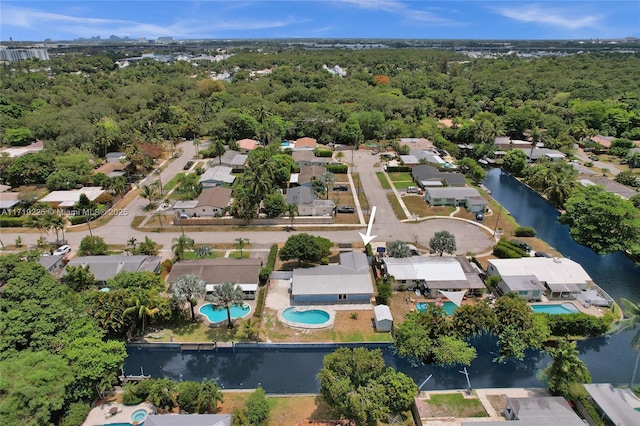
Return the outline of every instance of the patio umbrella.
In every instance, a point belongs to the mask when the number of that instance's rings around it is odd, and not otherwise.
[[[116,406],[109,408],[109,414],[114,415],[118,413],[118,407]]]

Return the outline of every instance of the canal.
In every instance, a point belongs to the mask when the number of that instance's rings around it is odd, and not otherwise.
[[[228,389],[251,389],[261,385],[268,393],[316,393],[320,390],[316,375],[322,367],[322,358],[334,350],[337,345],[263,345],[259,348],[237,345],[233,350],[228,348],[209,351],[181,351],[178,345],[161,348],[140,348],[130,345],[125,365],[126,374],[149,374],[154,377],[167,377],[177,380],[200,380],[207,378],[216,380],[221,387]],[[622,254],[600,256],[574,242],[568,234],[568,229],[557,221],[558,213],[541,198],[509,175],[501,174],[498,168],[489,171],[485,184],[492,192],[492,196],[522,225],[536,228],[537,234],[565,256],[579,262],[597,283],[615,298],[626,297],[636,302],[640,301],[640,269]],[[525,361],[500,364],[493,362],[497,352],[495,338],[481,335],[472,342],[478,351],[478,357],[468,369],[472,387],[479,388],[510,387],[543,387],[536,374],[549,363],[551,359],[542,351],[528,351]],[[587,365],[595,382],[629,383],[636,354],[630,347],[633,332],[585,340],[578,343],[581,358]],[[386,364],[409,375],[419,385],[429,378],[422,390],[457,389],[466,387],[466,380],[459,368],[445,368],[434,366],[414,367],[405,359],[396,356],[389,345],[374,344],[367,347],[382,349]]]

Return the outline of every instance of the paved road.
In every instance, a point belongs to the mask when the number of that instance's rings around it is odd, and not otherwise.
[[[617,168],[614,164],[591,160],[585,152],[580,148],[576,150],[575,156],[582,161],[587,162],[593,162],[594,166],[600,169],[609,169],[609,175],[616,176],[622,171]]]
[[[373,165],[379,161],[379,156],[374,156],[368,151],[355,151],[353,157],[355,165],[354,171],[361,175],[362,188],[369,201],[369,205],[377,207],[372,235],[377,235],[376,242],[399,240],[427,246],[434,233],[441,230],[447,230],[455,235],[457,244],[457,254],[483,253],[495,243],[490,235],[474,224],[445,218],[416,222],[401,223],[396,217],[386,196],[391,190],[383,190],[375,174],[380,168]],[[128,215],[113,217],[108,224],[92,229],[93,234],[103,237],[108,244],[125,244],[132,236],[141,242],[147,236],[163,246],[165,250],[170,249],[172,239],[179,236],[180,232],[143,232],[132,229],[130,225],[134,217],[146,214],[143,210],[148,201],[138,197],[127,206]],[[198,232],[185,228],[185,232],[199,244],[233,243],[237,237],[249,238],[254,248],[263,248],[275,243],[280,243],[296,232],[286,232],[282,230],[246,231],[239,229],[232,231],[214,232],[210,231]],[[185,163],[193,157],[195,150],[191,142],[185,142],[179,145],[185,150],[182,156],[169,163],[161,175],[163,185],[181,171]],[[362,242],[357,230],[326,230],[328,225],[323,225],[320,234],[339,244]],[[39,237],[39,233],[2,232],[1,239],[6,244],[11,244],[19,234],[26,245],[34,245]],[[73,248],[77,248],[82,238],[87,235],[87,231],[77,232],[70,230],[66,232],[66,240]],[[143,181],[144,185],[150,183],[158,177],[154,174]],[[365,217],[368,222],[370,212],[366,211]],[[348,152],[346,160],[350,162],[351,156]]]

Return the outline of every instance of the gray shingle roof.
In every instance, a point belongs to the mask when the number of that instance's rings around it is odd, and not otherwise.
[[[165,414],[163,415],[148,415],[144,423],[145,426],[232,426],[232,415],[228,414]]]
[[[217,284],[228,282],[235,284],[257,284],[259,280],[259,272],[262,265],[262,260],[255,258],[242,259],[222,258],[214,259],[202,259],[181,261],[174,264],[169,275],[167,277],[167,282],[171,284],[178,280],[181,275],[188,274],[195,274],[208,284]]]
[[[111,256],[84,256],[75,258],[70,261],[64,271],[63,276],[66,272],[67,268],[71,266],[89,266],[90,270],[97,281],[105,281],[124,271],[129,272],[158,272],[162,259],[160,256],[148,256],[140,255],[136,256],[118,255]]]
[[[286,195],[286,200],[287,204],[306,205],[304,204],[312,205],[314,201],[319,198],[313,192],[312,188],[304,186],[289,188]]]

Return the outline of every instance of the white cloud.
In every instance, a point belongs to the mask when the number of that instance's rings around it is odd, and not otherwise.
[[[410,21],[427,22],[431,24],[450,25],[456,24],[456,22],[438,15],[434,13],[423,10],[415,9],[411,8],[407,3],[394,0],[336,0],[340,3],[343,3],[355,6],[363,9],[383,11],[399,15]]]
[[[495,11],[502,16],[521,22],[530,23],[535,23],[554,26],[572,30],[584,28],[596,28],[603,17],[595,15],[581,15],[579,11],[568,9],[548,8],[542,7],[537,4],[526,5],[513,7],[504,7],[496,8]]]

